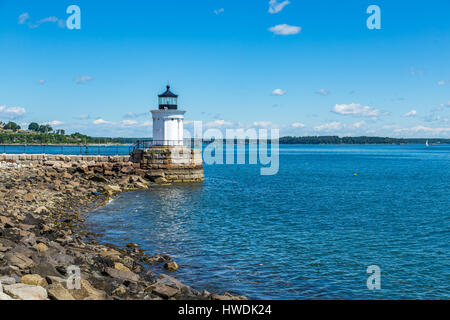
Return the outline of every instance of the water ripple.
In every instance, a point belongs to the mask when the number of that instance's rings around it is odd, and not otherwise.
[[[174,275],[198,289],[222,292],[228,290],[254,298],[277,299],[450,299],[450,293],[450,212],[450,148],[446,146],[433,146],[428,149],[422,146],[280,146],[280,172],[274,176],[260,176],[258,166],[240,165],[205,166],[206,182],[201,186],[159,187],[151,190],[124,193],[106,206],[91,213],[88,222],[104,233],[102,240],[118,244],[137,242],[150,253],[166,253],[174,257],[182,268]],[[380,265],[382,272],[382,290],[375,292],[368,290],[366,268],[373,264]]]

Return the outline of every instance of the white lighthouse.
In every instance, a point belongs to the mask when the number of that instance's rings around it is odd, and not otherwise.
[[[131,162],[138,164],[139,172],[141,173],[145,172],[145,177],[157,184],[186,183],[200,183],[204,181],[202,154],[202,148],[194,146],[185,146],[183,139],[183,123],[185,111],[178,109],[177,102],[178,96],[170,91],[170,86],[167,86],[167,90],[163,93],[159,95],[159,108],[151,111],[153,118],[153,140],[140,140],[136,141],[136,146],[130,156]],[[185,142],[191,142],[190,139]]]
[[[152,146],[183,146],[183,123],[185,111],[181,110],[178,110],[177,101],[178,96],[170,91],[170,86],[167,84],[167,90],[162,94],[158,95],[159,99],[159,108],[156,110],[151,110],[153,118],[153,139]]]

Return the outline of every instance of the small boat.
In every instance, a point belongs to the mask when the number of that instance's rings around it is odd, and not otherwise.
[[[430,141],[426,140],[426,147],[429,147],[429,142]]]

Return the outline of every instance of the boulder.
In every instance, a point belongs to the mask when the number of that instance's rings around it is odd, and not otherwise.
[[[131,166],[124,166],[120,171],[121,173],[128,174],[132,173],[134,170],[135,169]]]
[[[180,292],[178,290],[174,288],[159,282],[156,283],[156,284],[150,287],[151,288],[151,292],[165,299],[168,299],[174,296]]]
[[[137,248],[140,246],[136,243],[129,243],[125,246],[128,248]]]
[[[13,298],[6,294],[2,292],[0,292],[0,301],[5,300],[14,300]]]
[[[10,224],[12,223],[10,218],[4,217],[5,216],[0,216],[0,223],[4,224],[7,225],[5,224]]]
[[[26,224],[21,223],[20,225],[19,223],[19,228],[23,230],[28,231],[34,228],[34,225]]]
[[[45,252],[49,249],[48,248],[44,243],[39,243],[37,244],[36,244],[32,247],[34,248],[40,253]]]
[[[169,262],[165,263],[164,268],[169,271],[175,271],[179,269],[179,267],[177,263],[173,261],[171,262]]]
[[[115,262],[114,265],[114,269],[126,271],[131,271],[131,270],[121,263],[117,262]]]
[[[119,185],[124,186],[125,186],[129,183],[131,182],[129,177],[124,177],[126,178],[123,178],[119,181]]]
[[[47,281],[39,275],[37,274],[30,274],[28,275],[24,275],[21,279],[21,283],[35,286],[39,286],[44,287],[48,285]]]
[[[71,168],[72,168],[72,165],[74,165],[70,162],[69,162],[62,164],[61,167],[62,168],[66,169]]]
[[[81,279],[81,288],[79,289],[75,289],[70,291],[71,295],[77,300],[104,300],[108,297],[107,296],[105,292],[94,288],[87,280],[83,279]]]
[[[162,177],[157,177],[159,178],[154,179],[154,182],[158,184],[161,184],[169,182],[167,181],[168,180]]]
[[[45,215],[45,213],[49,213],[49,211],[45,206],[41,206],[37,208],[34,212],[35,213],[40,214],[44,213]]]
[[[156,254],[148,258],[149,261],[158,263],[165,262],[170,262],[173,260],[168,255]]]
[[[17,283],[16,282],[15,278],[7,276],[4,276],[0,277],[0,286],[1,284],[5,285],[9,285]]]
[[[122,190],[119,186],[113,185],[106,185],[104,188],[106,192],[110,195],[112,195],[116,193],[120,193]]]
[[[43,287],[31,285],[20,283],[15,284],[4,286],[4,292],[13,298],[23,300],[48,300],[47,291]]]
[[[106,271],[107,274],[114,278],[117,278],[121,280],[125,280],[132,281],[136,282],[139,281],[139,276],[136,274],[130,271],[114,269],[114,268],[107,267],[105,271]]]
[[[71,256],[63,253],[57,253],[51,256],[51,258],[57,263],[61,265],[70,265],[74,264],[75,259]],[[55,247],[59,244],[55,243],[54,245]]]
[[[57,300],[75,300],[73,296],[71,295],[69,290],[64,287],[61,283],[57,282],[55,282],[47,287],[48,297],[49,295],[50,299]]]
[[[159,282],[177,289],[185,293],[188,293],[193,294],[195,290],[194,290],[190,287],[184,284],[175,278],[171,276],[163,274],[162,273],[159,277],[161,278],[157,281]]]
[[[92,176],[88,178],[90,180],[96,182],[101,182],[105,183],[109,181],[104,177],[100,175],[92,175]]]
[[[62,175],[62,178],[68,179],[72,179],[72,175],[66,172],[65,171]]]
[[[210,295],[211,299],[214,300],[232,300],[232,297],[229,295],[219,295],[214,293]]]
[[[34,201],[35,200],[35,196],[31,193],[27,193],[27,194],[23,196],[23,200],[27,201],[28,202]]]
[[[143,189],[148,189],[148,185],[146,184],[144,184],[140,182],[136,182],[135,184],[136,188]]]
[[[117,251],[113,249],[105,251],[104,251],[100,253],[101,256],[110,258],[110,259],[114,261],[115,260],[119,260],[120,258],[120,252]]]
[[[40,276],[46,277],[51,276],[60,277],[61,275],[57,270],[54,265],[50,264],[52,263],[46,262],[45,261],[40,263],[30,268],[30,269],[32,273],[42,275]]]
[[[31,259],[20,253],[16,252],[9,252],[5,254],[5,260],[9,262],[8,263],[21,269],[25,269],[33,265],[35,263]]]
[[[65,288],[67,288],[67,284],[68,280],[58,276],[47,276],[46,279],[48,284],[52,285],[53,284],[60,284]]]
[[[121,296],[125,294],[126,292],[127,291],[125,286],[122,285],[118,287],[112,291],[112,294],[117,296]]]

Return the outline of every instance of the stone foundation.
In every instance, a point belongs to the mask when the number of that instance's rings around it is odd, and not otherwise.
[[[141,168],[147,172],[147,177],[151,180],[157,183],[194,183],[203,182],[204,179],[201,149],[188,149],[183,146],[155,146],[148,149],[137,149],[131,154],[130,159],[133,163],[139,163]]]
[[[66,171],[72,172],[75,170],[88,174],[99,174],[107,176],[118,176],[137,175],[156,183],[198,183],[204,180],[201,150],[195,149],[191,150],[184,147],[153,147],[149,149],[137,149],[129,156],[102,156],[68,155],[30,154],[0,154],[0,158],[1,166],[11,165],[18,166],[44,166],[51,167],[61,172]]]

